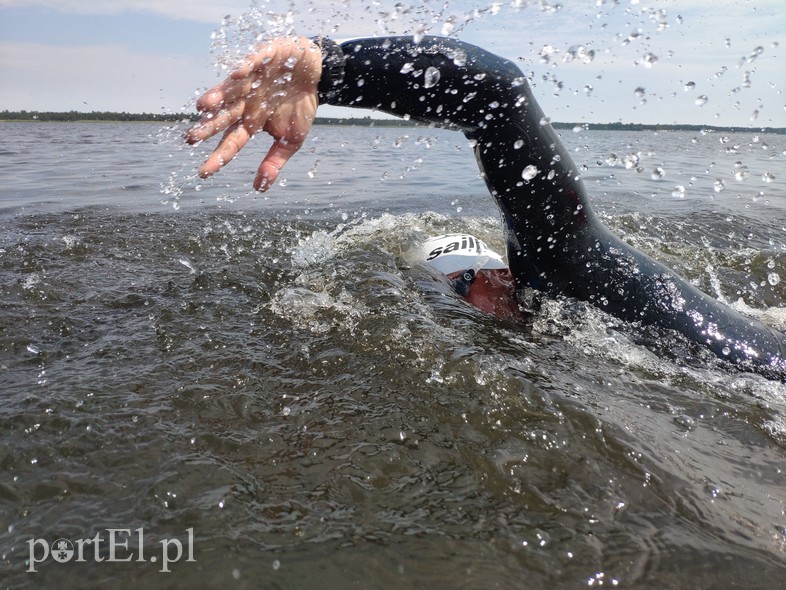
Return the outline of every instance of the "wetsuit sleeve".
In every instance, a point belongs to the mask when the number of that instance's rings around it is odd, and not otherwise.
[[[342,49],[336,42],[326,38],[320,37],[313,39],[321,49],[322,55],[322,74],[318,87],[318,99],[320,104],[326,103],[330,103],[336,100],[338,91],[343,84],[346,59]]]
[[[355,40],[338,45],[322,44],[326,58],[320,90],[321,103],[378,110],[437,126],[461,130],[475,145],[475,153],[484,179],[500,209],[507,226],[509,263],[517,282],[555,295],[583,299],[626,321],[654,324],[676,330],[696,342],[710,347],[718,356],[783,378],[786,374],[786,336],[755,320],[742,315],[705,294],[667,268],[613,235],[595,216],[574,163],[532,95],[524,75],[514,63],[472,45],[445,38],[394,37]]]

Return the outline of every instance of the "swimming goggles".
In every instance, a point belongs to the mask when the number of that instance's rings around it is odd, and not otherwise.
[[[453,288],[460,296],[465,297],[468,295],[470,287],[474,281],[477,275],[477,272],[488,262],[489,258],[488,256],[483,256],[478,258],[478,259],[472,267],[462,271],[460,275],[452,281]]]

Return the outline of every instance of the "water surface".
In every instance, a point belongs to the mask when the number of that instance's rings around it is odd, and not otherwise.
[[[410,248],[437,231],[471,231],[501,249],[500,221],[463,136],[439,130],[318,127],[276,188],[263,196],[249,191],[262,139],[215,179],[203,184],[192,176],[201,155],[180,149],[154,124],[3,124],[0,142],[0,288],[3,292],[0,319],[0,566],[8,587],[107,587],[133,580],[145,587],[301,588],[486,587],[779,588],[786,573],[785,455],[786,385],[731,368],[707,352],[661,330],[626,325],[581,302],[548,300],[522,324],[503,323],[463,304],[411,258]],[[618,234],[681,272],[712,295],[783,330],[786,326],[786,196],[783,135],[563,131],[600,215]],[[41,562],[36,573],[27,573],[28,539],[106,538],[108,528],[144,529],[145,555],[154,555],[163,539],[193,536],[194,562],[175,562],[169,575],[152,562]]]

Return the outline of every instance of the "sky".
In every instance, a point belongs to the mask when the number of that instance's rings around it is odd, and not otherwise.
[[[107,0],[0,0],[0,110],[99,111],[162,113],[192,112],[195,96],[227,75],[225,68],[262,38],[283,34],[326,35],[338,39],[387,34],[449,34],[513,60],[529,78],[537,99],[552,121],[593,124],[609,122],[786,128],[786,6],[782,0],[543,0],[507,0],[499,2],[456,0],[427,0],[388,2],[373,0],[255,0]],[[319,116],[367,116],[370,112],[321,107]]]

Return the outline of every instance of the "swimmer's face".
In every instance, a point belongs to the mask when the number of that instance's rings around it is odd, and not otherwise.
[[[490,270],[482,269],[477,272],[464,297],[470,303],[482,310],[502,318],[512,320],[521,317],[521,312],[515,297],[515,285],[513,277],[509,269]],[[454,280],[462,276],[462,271],[447,276]]]

